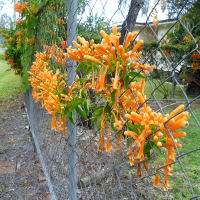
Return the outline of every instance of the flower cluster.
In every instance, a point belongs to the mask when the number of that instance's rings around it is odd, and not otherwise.
[[[186,43],[192,42],[193,41],[190,35],[186,35],[183,37],[183,41]]]
[[[64,129],[64,134],[65,132],[65,117],[63,116],[64,106],[60,100],[59,96],[61,95],[62,97],[62,92],[66,86],[64,80],[62,80],[64,76],[59,74],[61,73],[60,72],[58,68],[55,73],[51,70],[48,67],[49,63],[48,62],[50,58],[47,54],[43,53],[38,53],[34,56],[36,56],[36,62],[33,62],[33,64],[30,72],[29,73],[32,77],[28,80],[30,81],[33,88],[32,95],[36,102],[38,102],[41,98],[42,102],[41,100],[42,107],[46,109],[49,114],[52,114],[52,121],[51,126],[53,130],[62,130],[62,125]],[[56,114],[60,113],[59,121],[57,123],[56,118]]]
[[[15,11],[19,13],[19,18],[14,24],[13,29],[2,29],[1,32],[5,42],[4,45],[7,49],[5,55],[6,60],[11,64],[11,66],[14,70],[16,75],[20,75],[24,77],[23,82],[29,81],[25,80],[27,76],[25,75],[28,67],[32,58],[31,54],[32,55],[35,50],[36,45],[35,44],[37,27],[41,16],[37,12],[38,8],[41,3],[42,2],[38,0],[33,1],[27,1],[23,3],[17,2],[14,6]],[[64,37],[57,37],[57,41],[59,41],[59,47],[63,50],[67,48],[67,43],[65,39],[66,33]],[[47,7],[48,8],[44,8],[44,12],[51,13],[57,9],[59,5],[53,5],[50,2]],[[57,22],[57,26],[63,26],[65,20],[61,17],[56,17],[58,18]],[[60,64],[64,64],[62,56],[55,55],[58,60]],[[46,31],[55,36],[57,33],[51,29]],[[40,43],[44,40],[40,39]],[[54,51],[58,52],[58,48]],[[28,85],[27,83],[23,85]]]
[[[24,67],[21,61],[21,56],[22,52],[28,52],[27,48],[32,47],[29,49],[33,49],[33,47],[35,40],[35,36],[33,30],[34,29],[28,28],[30,29],[26,28],[31,26],[29,25],[32,24],[33,16],[34,13],[37,9],[35,5],[31,5],[30,2],[26,2],[22,3],[18,2],[14,5],[15,12],[16,11],[21,14],[20,15],[18,20],[15,24],[16,26],[12,29],[3,29],[2,28],[1,33],[4,39],[5,40],[4,45],[7,49],[5,53],[5,59],[8,60],[8,63],[11,64],[11,68],[15,70],[15,75],[23,75],[25,71],[23,71],[23,67]]]
[[[59,17],[56,23],[59,24],[64,24],[64,21],[61,16],[60,19]]]
[[[200,60],[200,55],[196,50],[194,53],[193,51],[192,59],[193,63],[192,61],[192,69],[195,71],[193,72],[197,72],[198,68],[199,70]],[[200,52],[200,47],[199,50]]]
[[[28,6],[29,2],[23,2],[25,3],[17,2],[14,6],[15,11],[21,14],[26,10],[30,12],[34,12],[38,9],[34,6],[30,6],[29,5]]]
[[[18,75],[22,73],[22,69],[20,57],[20,50],[15,47],[17,47],[18,37],[15,33],[15,31],[13,30],[5,29],[1,29],[1,34],[5,40],[4,45],[5,47],[6,45],[7,49],[4,54],[5,59],[6,59],[11,66],[11,68],[15,71],[15,75]]]
[[[44,46],[45,53],[36,53],[36,59],[33,63],[30,72],[28,72],[31,76],[29,80],[33,88],[32,95],[36,102],[41,101],[42,107],[46,109],[48,113],[52,115],[52,119],[51,126],[52,130],[56,130],[60,131],[63,130],[63,135],[67,134],[66,133],[66,128],[65,124],[66,114],[65,110],[67,103],[75,98],[76,99],[80,97],[80,95],[75,95],[74,90],[76,89],[80,89],[80,82],[75,82],[72,86],[68,86],[66,82],[66,76],[67,78],[66,72],[63,76],[58,68],[55,72],[50,69],[50,61],[54,60],[58,64],[64,64],[60,61],[62,56],[64,56],[58,49],[56,45],[51,46],[53,47]],[[71,113],[73,111],[68,111]],[[56,119],[58,115],[58,120]],[[55,54],[52,52],[56,52]]]
[[[169,114],[165,115],[153,111],[146,103],[147,99],[145,95],[145,77],[149,72],[153,70],[154,66],[149,66],[141,63],[139,59],[142,53],[140,50],[144,41],[139,41],[134,45],[131,44],[138,33],[128,33],[123,46],[119,42],[120,35],[117,31],[117,27],[114,26],[110,35],[107,34],[103,31],[100,32],[103,38],[100,44],[95,44],[93,40],[89,42],[82,37],[78,37],[78,42],[73,41],[75,48],[70,47],[63,51],[58,46],[54,45],[52,47],[44,46],[44,53],[36,53],[36,60],[33,64],[30,73],[31,76],[30,81],[33,88],[33,96],[36,101],[41,100],[42,105],[52,116],[52,129],[65,129],[65,119],[67,115],[72,117],[74,108],[82,117],[87,117],[89,110],[88,98],[85,102],[80,101],[82,97],[89,98],[88,91],[93,90],[99,96],[104,99],[104,105],[98,106],[94,112],[92,119],[94,121],[98,120],[100,125],[99,132],[99,150],[105,151],[105,145],[104,138],[107,133],[106,152],[110,151],[114,148],[110,143],[110,137],[115,137],[119,140],[118,145],[121,143],[123,138],[129,140],[129,148],[128,153],[130,165],[137,164],[138,168],[137,172],[139,178],[142,176],[140,166],[142,163],[147,171],[148,167],[146,162],[151,153],[151,149],[167,148],[167,156],[164,165],[168,165],[164,169],[165,175],[164,179],[166,187],[169,187],[168,178],[173,168],[171,163],[176,160],[175,149],[181,147],[176,138],[184,137],[187,133],[183,132],[177,132],[179,129],[184,127],[187,123],[188,112],[184,112],[184,106],[182,105]],[[53,71],[51,67],[52,63],[56,63],[60,66],[65,65],[69,58],[74,60],[79,63],[77,70],[82,70],[87,78],[83,80],[79,79],[70,86],[66,82],[67,78],[66,75],[60,75],[60,70]],[[154,182],[155,186],[161,185],[159,176],[157,173]],[[56,116],[59,116],[59,121],[56,120]],[[134,78],[140,76],[140,80]]]

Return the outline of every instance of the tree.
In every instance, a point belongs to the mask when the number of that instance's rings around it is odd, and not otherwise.
[[[88,40],[94,39],[95,43],[98,43],[100,40],[99,34],[100,30],[105,30],[105,28],[108,24],[103,17],[98,17],[98,15],[96,14],[94,15],[90,14],[87,18],[87,20],[82,22],[78,24],[78,34],[83,37],[87,40],[90,41]]]
[[[1,15],[0,18],[0,28],[10,28],[10,27],[12,24],[12,18],[8,15],[5,13]]]
[[[176,62],[178,62],[177,57],[181,58],[187,53],[193,50],[195,46],[195,38],[197,42],[200,38],[200,0],[195,0],[197,1],[191,1],[186,4],[187,5],[182,4],[182,6],[186,6],[182,16],[181,17],[181,22],[185,25],[177,24],[175,27],[174,31],[168,34],[168,39],[170,46],[172,47],[168,49],[175,54],[174,59],[175,57]],[[184,64],[181,69],[181,73],[183,78],[188,80],[189,83],[186,91],[188,95],[196,95],[200,94],[200,86],[199,88],[200,80],[200,58],[199,49],[198,51],[194,51],[191,56],[188,56],[185,60]],[[178,8],[179,10],[180,8],[181,4],[177,4]],[[192,34],[193,38],[192,38],[190,34]],[[191,33],[188,33],[188,29],[189,31]],[[198,42],[199,46],[200,44],[199,42]],[[177,48],[173,48],[176,47],[177,45]],[[177,3],[175,0],[175,3]]]
[[[167,0],[164,6],[166,9],[167,7],[168,13],[169,18],[174,18],[179,11],[182,10],[183,10],[183,13],[187,13],[188,10],[193,6],[196,1],[197,0]]]
[[[4,12],[5,13],[1,13],[0,16],[0,28],[10,28],[12,26],[13,20],[14,18],[16,21],[16,14],[14,11],[13,19],[11,16]],[[5,1],[0,1],[0,11],[2,11],[4,6],[9,2],[13,3],[17,0],[8,0],[8,2],[7,0],[5,4]]]
[[[121,33],[120,44],[123,44],[124,40],[125,37],[127,33],[132,31],[135,25],[138,14],[140,10],[144,4],[145,0],[131,0],[130,6],[129,9],[128,14],[122,25]],[[120,0],[120,3],[124,2],[122,1],[124,0]],[[126,0],[125,3],[127,3]]]

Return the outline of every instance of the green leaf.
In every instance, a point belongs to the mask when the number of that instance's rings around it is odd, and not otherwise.
[[[111,127],[114,132],[116,132],[116,129],[114,127],[114,123],[111,123]]]
[[[137,72],[130,72],[124,76],[124,77],[125,88],[127,89],[130,82],[134,80],[136,77],[139,78],[144,78],[146,77],[141,74]]]
[[[83,103],[83,107],[86,114],[88,115],[89,114],[90,100],[86,99]]]
[[[138,124],[134,125],[135,127],[140,129],[140,131],[143,131],[144,130],[144,126],[141,125],[141,124]]]
[[[93,125],[96,120],[97,120],[100,115],[101,117],[102,112],[104,107],[103,106],[99,106],[101,107],[96,108],[93,113],[91,121],[92,125]]]
[[[83,103],[84,99],[85,98],[80,98],[78,99],[74,99],[67,103],[67,105],[64,110],[64,113],[67,114],[67,113],[72,111],[74,108]]]
[[[133,125],[129,123],[127,123],[127,126],[128,130],[132,131],[139,135],[139,132],[137,128],[135,126],[137,125]]]
[[[80,63],[76,69],[76,73],[78,71],[83,71],[85,76],[89,74],[91,71],[92,73],[92,66],[95,64],[93,63],[92,62],[87,60],[88,61],[84,61]]]
[[[125,89],[126,88],[127,89],[131,79],[130,78],[128,74],[124,76]]]
[[[100,118],[97,122],[97,129],[100,130],[101,128],[101,120]]]
[[[115,103],[115,96],[116,90],[114,90],[111,94],[111,99],[113,106]]]
[[[76,112],[81,116],[86,119],[87,119],[87,115],[80,105],[76,106],[78,107],[75,107]]]
[[[105,112],[110,114],[112,109],[110,105],[109,106],[108,102],[105,108]]]
[[[158,152],[159,156],[161,155],[161,149],[155,144],[156,143],[152,141],[149,141],[145,144],[144,149],[144,154],[146,154],[148,158],[149,161],[150,157],[150,151],[152,148]]]
[[[157,152],[159,155],[159,157],[162,153],[160,148],[153,142],[151,143],[153,143],[153,147]]]
[[[129,123],[127,123],[128,130],[133,131],[139,135],[140,135],[140,132],[138,130],[139,128],[141,132],[142,131],[144,130],[144,126],[143,126],[139,124],[133,125]]]
[[[150,142],[147,142],[144,146],[144,154],[147,155],[148,160],[150,160],[151,156],[150,152],[151,148]]]
[[[73,110],[72,112],[69,112],[69,119],[73,125],[74,124],[75,124],[74,114]]]
[[[146,77],[141,74],[140,73],[131,71],[131,72],[128,73],[128,74],[131,78],[131,79],[135,77],[141,78],[145,78]]]
[[[79,80],[82,84],[83,83],[87,80],[89,79],[86,78],[80,78],[75,81],[79,82]]]
[[[150,124],[150,129],[151,127],[152,132],[156,132],[157,131],[157,127],[153,124]]]

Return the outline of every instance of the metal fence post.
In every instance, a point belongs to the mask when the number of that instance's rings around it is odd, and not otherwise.
[[[67,133],[68,139],[68,165],[69,193],[69,199],[71,200],[75,200],[77,199],[76,188],[77,190],[77,185],[76,174],[77,176],[76,163],[76,125],[73,125],[67,118],[67,125],[68,129]],[[73,46],[72,43],[73,40],[76,40],[77,34],[77,0],[68,0],[67,3],[67,42],[68,46]],[[75,71],[76,62],[70,60],[67,65],[68,84],[71,85],[75,79],[76,74]]]

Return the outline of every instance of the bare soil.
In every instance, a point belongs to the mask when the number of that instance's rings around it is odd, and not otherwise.
[[[15,99],[4,102],[0,101],[0,199],[3,200],[50,200],[50,197],[46,181],[39,162],[32,137],[30,131],[21,95],[15,98]]]

